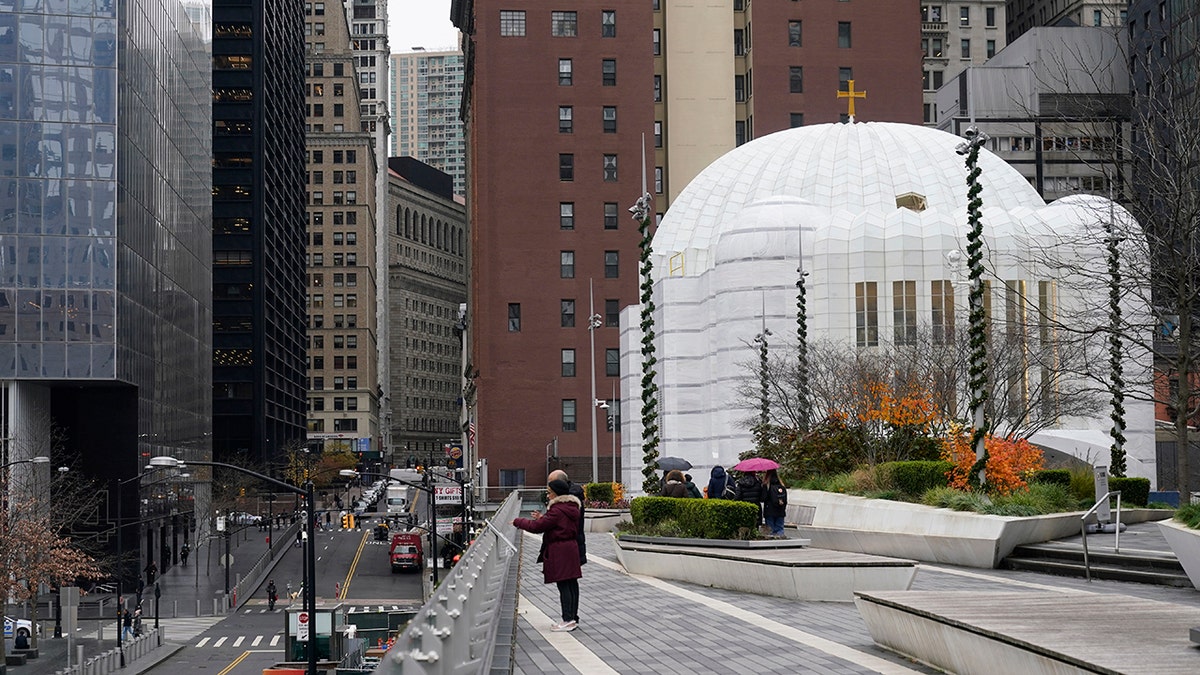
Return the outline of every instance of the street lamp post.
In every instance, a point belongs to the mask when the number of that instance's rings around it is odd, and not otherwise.
[[[594,311],[594,298],[592,290],[592,282],[589,278],[589,311],[588,326],[590,345],[590,361],[592,409],[589,414],[591,430],[592,469],[592,482],[598,482],[598,442],[596,416],[596,408],[600,403],[596,398],[595,347],[595,330],[602,325],[602,317]]]
[[[312,534],[315,527],[315,494],[312,480],[307,480],[303,489],[271,477],[239,466],[221,462],[203,461],[186,461],[188,465],[221,467],[258,478],[284,490],[304,497],[307,508],[306,528],[309,534],[305,551],[305,566],[304,581],[306,590],[304,608],[310,619],[315,624],[316,605],[315,600],[315,538]],[[306,675],[318,675],[316,660],[316,634],[310,634],[306,645],[307,659]],[[184,461],[168,456],[156,456],[149,460],[150,466],[179,468],[185,465]]]

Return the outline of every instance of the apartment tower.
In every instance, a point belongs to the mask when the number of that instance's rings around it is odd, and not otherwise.
[[[391,157],[410,156],[452,176],[454,193],[462,196],[466,192],[465,145],[460,113],[463,84],[463,56],[459,51],[426,51],[420,48],[416,51],[391,55],[390,88],[394,130],[391,140]]]

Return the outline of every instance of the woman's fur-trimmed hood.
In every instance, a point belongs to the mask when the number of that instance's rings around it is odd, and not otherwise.
[[[578,508],[582,508],[582,502],[577,497],[567,494],[569,495],[559,495],[550,500],[546,508],[548,508],[556,503],[563,502],[571,502]]]

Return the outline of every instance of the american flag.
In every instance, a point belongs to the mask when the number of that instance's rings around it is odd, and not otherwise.
[[[474,450],[476,443],[476,426],[474,420],[470,420],[468,426],[468,434],[467,432],[468,447],[470,450]]]

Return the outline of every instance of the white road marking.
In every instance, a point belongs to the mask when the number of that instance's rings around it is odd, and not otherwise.
[[[250,646],[255,647],[259,645],[263,638],[263,636],[259,635],[255,637]]]
[[[278,645],[279,640],[281,639],[281,635],[276,635],[274,636],[273,636],[270,642],[270,646],[274,647]]]
[[[207,637],[206,637],[202,639],[194,646],[197,648],[203,647],[211,638]]]
[[[228,638],[227,636],[217,639],[213,644],[213,648],[221,647]]]
[[[241,645],[245,638],[245,636],[238,636],[236,640],[234,642],[232,646],[237,647],[241,646]]]

